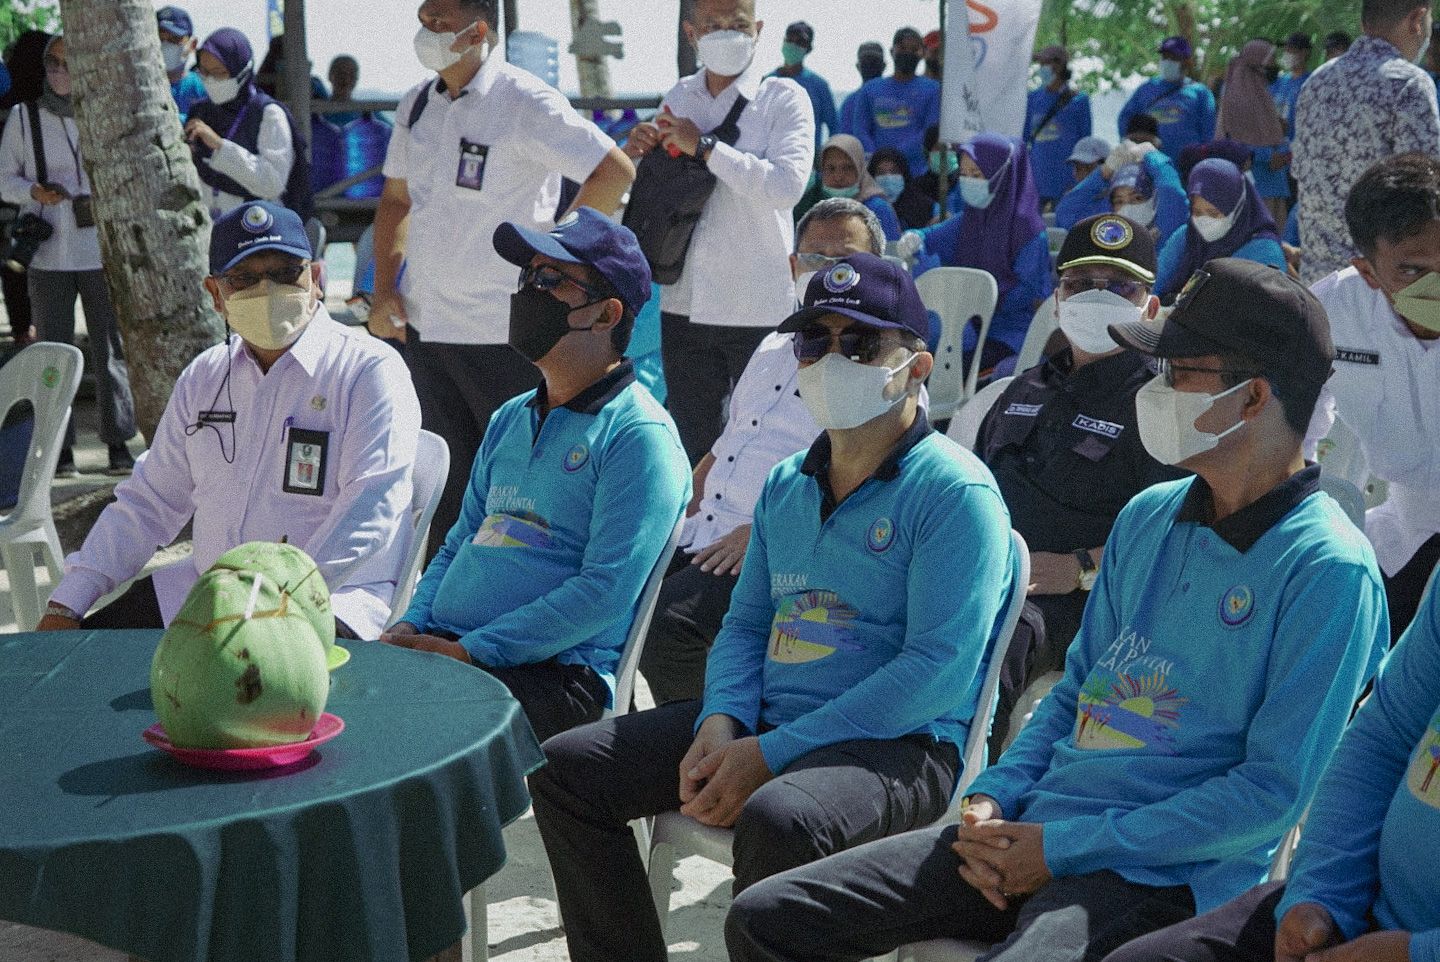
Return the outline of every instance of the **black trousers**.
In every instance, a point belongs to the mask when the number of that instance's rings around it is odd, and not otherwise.
[[[726,920],[726,942],[732,962],[857,962],[887,953],[900,945],[937,938],[975,939],[995,946],[979,959],[1012,962],[1093,962],[1137,937],[1186,919],[1194,915],[1193,898],[1187,886],[1153,887],[1131,883],[1109,870],[1052,880],[1028,898],[1012,899],[1008,909],[1000,912],[957,874],[961,859],[950,847],[956,836],[956,826],[931,827],[876,841],[766,879],[738,895]]]
[[[31,331],[33,324],[27,277],[24,272],[16,272],[0,266],[0,297],[3,297],[13,336],[18,337]]]
[[[630,821],[678,808],[679,764],[691,744],[701,704],[691,700],[605,720],[550,739],[543,745],[549,763],[529,778],[535,815],[553,872],[570,955],[573,962],[664,962],[668,956]],[[847,848],[934,821],[944,814],[952,793],[959,764],[956,746],[914,736],[890,741],[850,741],[827,746],[797,760],[750,796],[734,828],[734,888],[738,893],[773,874]]]
[[[1393,577],[1383,577],[1386,594],[1392,645],[1397,641],[1414,618],[1419,608],[1427,582],[1440,559],[1440,533],[1428,539],[1417,551],[1410,561]]]
[[[699,566],[690,564],[693,555],[681,551],[676,553],[662,585],[639,665],[657,705],[678,701],[700,699],[703,695],[706,662],[711,647],[727,611],[738,576],[702,572]]]
[[[1277,928],[1274,912],[1285,893],[1284,882],[1272,882],[1260,885],[1210,912],[1136,940],[1106,957],[1105,962],[1274,962]]]
[[[711,449],[724,427],[725,401],[759,344],[775,328],[693,324],[687,316],[661,313],[662,361],[668,387],[667,404],[690,462],[694,465]]]
[[[82,620],[81,628],[89,630],[130,629],[160,629],[165,627],[152,576],[147,576],[135,581],[128,589],[112,602]],[[338,638],[353,640],[358,638],[354,631],[337,618],[336,622],[336,633]]]
[[[1002,665],[996,713],[988,744],[991,764],[997,760],[1009,731],[1011,714],[1026,688],[1039,676],[1062,668],[1069,646],[1078,632],[1088,594],[1079,590],[1065,595],[1033,595],[1026,601],[1012,641]]]
[[[449,447],[450,465],[445,487],[433,520],[425,559],[428,564],[459,516],[471,469],[492,414],[507,400],[536,386],[540,378],[537,368],[507,344],[478,345],[426,342],[413,327],[408,327],[404,357],[412,377],[422,413],[422,428],[442,436]]]

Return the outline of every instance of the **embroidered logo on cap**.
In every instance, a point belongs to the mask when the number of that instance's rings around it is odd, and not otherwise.
[[[834,294],[839,294],[847,292],[857,286],[861,278],[860,273],[851,265],[847,263],[838,263],[823,277],[823,285],[826,290]]]
[[[1253,592],[1246,586],[1241,585],[1230,588],[1221,600],[1219,614],[1221,621],[1227,626],[1232,628],[1241,626],[1249,620],[1253,613],[1254,608]]]
[[[259,234],[268,230],[273,226],[274,220],[273,215],[262,206],[256,205],[246,210],[241,219],[242,227],[253,234]]]
[[[1098,247],[1110,251],[1120,250],[1130,244],[1134,237],[1133,229],[1127,222],[1118,218],[1105,218],[1096,222],[1091,229],[1091,239]]]
[[[892,520],[887,517],[880,517],[873,522],[867,532],[867,546],[874,553],[882,553],[889,549],[893,543],[895,534],[895,528]]]
[[[572,473],[584,466],[588,460],[590,450],[583,444],[577,444],[567,453],[564,462],[564,470]]]
[[[565,228],[579,221],[579,215],[578,211],[572,211],[560,219],[556,224],[556,229]]]

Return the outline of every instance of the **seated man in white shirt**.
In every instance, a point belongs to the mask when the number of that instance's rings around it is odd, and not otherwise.
[[[80,550],[66,558],[64,578],[53,594],[39,629],[160,628],[174,616],[194,582],[223,552],[244,542],[286,539],[312,556],[331,591],[338,635],[376,638],[389,617],[393,593],[412,534],[407,513],[420,419],[418,403],[404,364],[393,349],[330,318],[318,294],[318,270],[298,214],[269,201],[246,203],[217,221],[212,231],[207,289],[235,337],[202,353],[181,373],[149,448],[92,529]],[[193,555],[138,581],[116,601],[86,618],[95,601],[140,572],[158,546],[168,545],[193,517]]]
[[[1357,436],[1371,474],[1388,482],[1388,500],[1366,513],[1365,528],[1384,576],[1392,644],[1412,621],[1431,573],[1440,559],[1440,502],[1435,493],[1440,482],[1440,160],[1413,152],[1383,160],[1368,169],[1351,189],[1344,209],[1348,228],[1360,254],[1350,266],[1318,282],[1312,290],[1328,312],[1337,353],[1335,372],[1322,393],[1306,439],[1308,451],[1329,434],[1338,416]]]
[[[702,697],[707,656],[729,605],[749,540],[755,503],[771,468],[789,456],[810,446],[821,430],[799,396],[792,334],[772,332],[758,346],[733,389],[725,430],[693,470],[693,491],[681,542],[665,580],[639,665],[657,705]],[[876,215],[855,200],[831,197],[812,207],[798,224],[796,251],[789,257],[797,291],[803,293],[813,272],[827,269],[840,258],[856,253],[883,254],[884,234]]]

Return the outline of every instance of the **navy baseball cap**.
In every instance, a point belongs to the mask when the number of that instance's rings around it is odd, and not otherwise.
[[[1159,54],[1173,56],[1181,60],[1189,60],[1193,52],[1190,42],[1184,37],[1179,35],[1165,38],[1159,46]]]
[[[855,253],[811,278],[804,295],[802,309],[781,322],[777,330],[782,333],[798,331],[826,315],[839,314],[873,327],[904,330],[923,341],[928,341],[930,330],[926,309],[908,271],[902,266],[868,253]]]
[[[312,250],[301,219],[294,211],[269,201],[253,201],[241,205],[218,219],[213,226],[209,252],[211,275],[220,275],[251,254],[266,250],[275,250],[305,259],[313,258]]]
[[[193,25],[189,13],[178,6],[165,6],[157,11],[158,28],[179,37],[185,37],[193,35]]]
[[[493,247],[504,259],[518,266],[527,266],[535,255],[540,254],[561,262],[585,265],[598,271],[606,280],[629,313],[636,316],[650,298],[652,277],[648,263],[632,231],[589,207],[582,207],[562,217],[550,232],[541,232],[508,222],[501,224],[493,234]]]

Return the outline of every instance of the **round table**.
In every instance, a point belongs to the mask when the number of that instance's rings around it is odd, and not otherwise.
[[[327,710],[343,718],[346,730],[297,765],[265,772],[225,773],[190,768],[141,741],[141,732],[155,722],[147,678],[159,631],[72,632],[0,636],[0,916],[18,923],[71,932],[153,962],[249,962],[327,960],[390,962],[425,959],[458,941],[465,928],[462,896],[504,865],[503,827],[529,807],[525,778],[544,758],[516,700],[491,676],[449,658],[367,642],[348,642],[353,659],[334,673]]]

